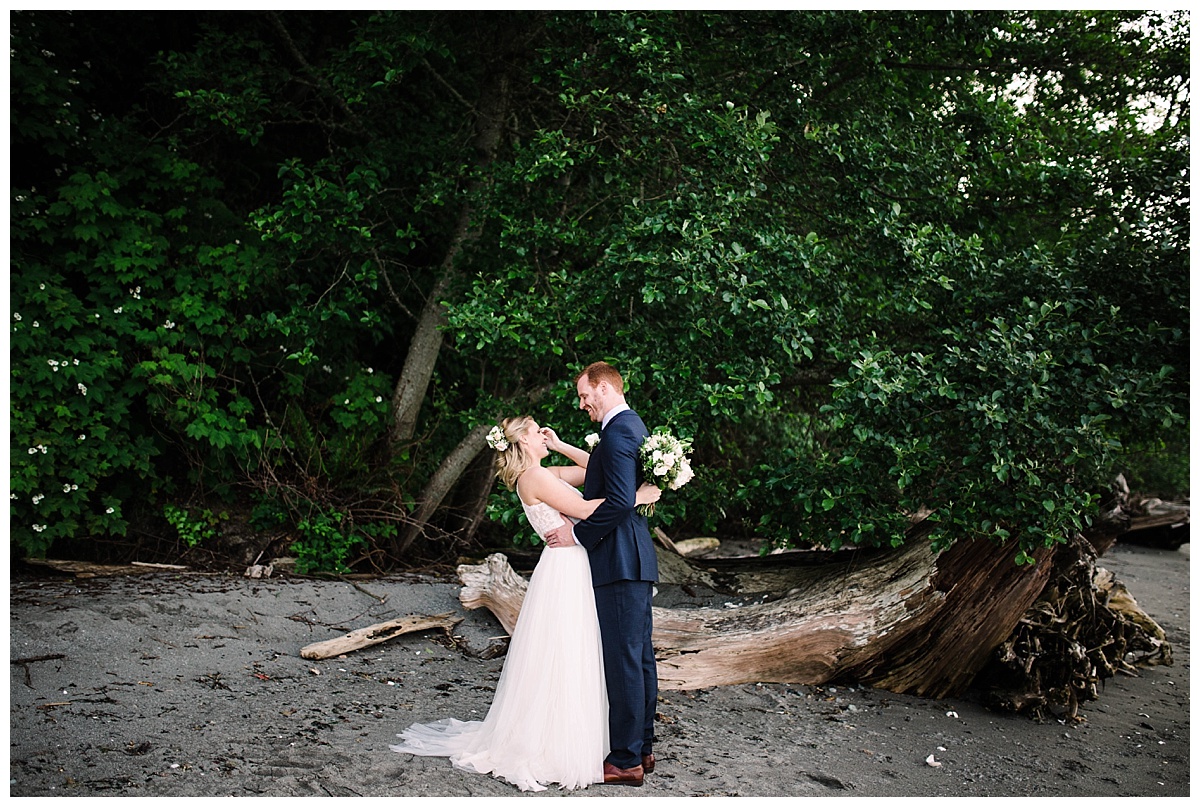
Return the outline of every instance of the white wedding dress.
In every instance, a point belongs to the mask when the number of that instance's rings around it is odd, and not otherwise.
[[[544,549],[529,582],[490,709],[484,721],[465,722],[450,717],[430,724],[414,724],[398,736],[403,742],[389,747],[396,751],[425,756],[447,756],[456,768],[497,776],[524,790],[546,790],[545,783],[557,783],[570,790],[603,781],[603,762],[609,751],[608,706],[599,629],[587,549],[577,546]],[[539,537],[563,523],[564,516],[546,503],[529,506],[522,501],[526,516]]]

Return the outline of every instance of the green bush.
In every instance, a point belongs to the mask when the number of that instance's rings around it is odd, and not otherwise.
[[[302,574],[317,573],[347,573],[352,571],[346,563],[353,551],[364,544],[363,536],[345,530],[343,526],[344,514],[336,511],[319,511],[311,516],[300,521],[295,527],[300,537],[291,545],[297,557],[296,571]]]
[[[228,513],[224,511],[218,514],[207,508],[199,510],[194,516],[187,510],[169,504],[164,507],[163,512],[166,519],[176,530],[181,541],[189,548],[194,548],[204,542],[210,541],[217,536],[220,522],[228,520]]]

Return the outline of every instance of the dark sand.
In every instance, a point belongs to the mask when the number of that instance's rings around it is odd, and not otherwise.
[[[55,654],[61,658],[10,665],[10,796],[347,796],[519,796],[521,791],[497,779],[454,770],[447,760],[396,754],[387,747],[408,724],[449,716],[482,719],[503,661],[477,657],[502,631],[491,613],[462,611],[456,580],[403,576],[350,582],[185,573],[79,579],[15,573],[10,586],[10,658],[16,660]],[[661,694],[658,769],[641,789],[595,786],[570,794],[578,797],[817,796],[1187,797],[1190,793],[1190,544],[1177,552],[1117,545],[1102,560],[1168,633],[1175,664],[1108,680],[1100,700],[1084,705],[1085,721],[1075,724],[990,712],[973,698],[929,700],[855,687],[756,684]],[[460,647],[449,646],[433,632],[410,635],[337,659],[315,662],[299,658],[300,647],[365,625],[413,613],[431,614],[460,611]],[[663,605],[679,592],[660,591]],[[555,787],[534,797],[563,795]]]

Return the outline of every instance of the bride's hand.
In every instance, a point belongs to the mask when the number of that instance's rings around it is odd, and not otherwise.
[[[561,453],[563,444],[554,430],[549,427],[542,427],[540,431],[547,441],[546,444],[548,449]]]
[[[656,502],[661,498],[662,490],[653,484],[645,483],[638,488],[635,499],[637,505],[651,504]]]

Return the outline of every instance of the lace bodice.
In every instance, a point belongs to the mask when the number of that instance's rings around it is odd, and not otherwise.
[[[562,525],[564,518],[574,523],[579,520],[564,515],[550,505],[544,502],[540,502],[534,505],[530,505],[521,500],[522,505],[528,521],[540,538],[544,538],[546,532]],[[574,493],[582,498],[582,493],[565,481],[560,479],[559,481]]]

